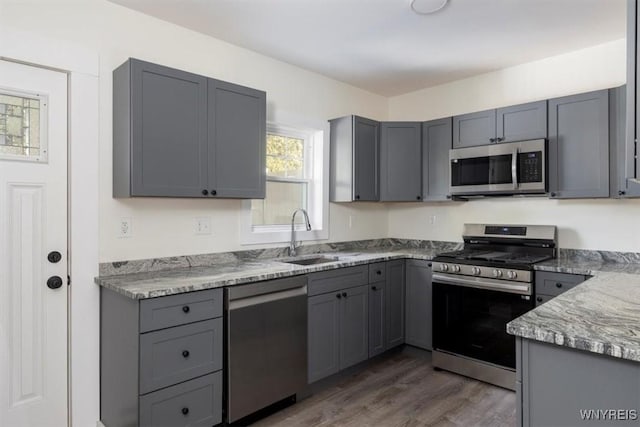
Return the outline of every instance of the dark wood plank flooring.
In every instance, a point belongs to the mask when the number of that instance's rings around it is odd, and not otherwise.
[[[305,399],[253,424],[259,427],[279,426],[286,427],[337,426],[396,426],[411,427],[415,426],[490,427],[515,426],[515,393],[501,388],[443,371],[433,371],[430,353],[406,349],[373,361],[367,367],[349,375]]]

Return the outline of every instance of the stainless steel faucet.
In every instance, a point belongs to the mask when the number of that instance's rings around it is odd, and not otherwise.
[[[289,248],[289,256],[296,256],[296,251],[299,246],[296,242],[295,233],[295,217],[298,212],[302,212],[306,223],[306,230],[309,231],[311,230],[311,225],[309,219],[308,213],[303,209],[301,208],[294,211],[292,215],[291,224],[291,240]]]

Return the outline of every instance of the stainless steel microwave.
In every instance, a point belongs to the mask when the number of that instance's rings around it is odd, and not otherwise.
[[[455,149],[450,150],[450,196],[480,196],[526,194],[543,194],[547,192],[547,141],[543,139],[525,141]]]

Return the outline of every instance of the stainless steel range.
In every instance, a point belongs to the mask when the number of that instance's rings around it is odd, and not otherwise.
[[[462,250],[439,254],[433,262],[433,367],[458,373],[506,388],[515,389],[515,338],[506,333],[506,324],[533,308],[534,264],[555,257],[557,242],[556,226],[532,225],[503,225],[465,224],[463,234],[465,244]]]

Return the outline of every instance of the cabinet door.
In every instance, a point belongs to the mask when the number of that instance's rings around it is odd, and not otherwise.
[[[340,367],[339,360],[339,314],[342,300],[338,298],[339,293],[332,293],[315,296],[308,299],[308,381],[311,383],[335,373],[339,371]]]
[[[422,186],[423,192],[423,200],[428,201],[444,201],[448,200],[449,188],[449,151],[452,147],[452,118],[446,118],[422,123],[422,162],[423,168],[422,172],[423,180]]]
[[[353,158],[354,170],[354,177],[353,200],[362,201],[379,201],[379,123],[375,121],[355,116],[353,126],[354,160]]]
[[[386,328],[385,335],[386,340],[385,345],[385,350],[405,343],[405,332],[404,328],[405,322],[405,314],[404,310],[405,304],[405,260],[396,260],[387,263],[386,296],[386,303],[385,324]]]
[[[422,199],[421,129],[421,123],[411,122],[382,122],[381,127],[380,150],[380,201],[417,201]]]
[[[202,190],[207,189],[207,79],[201,76],[137,60],[130,59],[130,82],[116,80],[117,85],[130,84],[131,95],[130,140],[131,196],[203,197]],[[128,171],[118,170],[118,165],[124,168],[124,162],[115,162],[114,175],[123,173],[128,175]],[[120,89],[114,83],[114,99]],[[114,102],[114,109],[121,107]],[[114,131],[114,135],[123,133]],[[114,121],[114,126],[120,125]]]
[[[342,296],[340,306],[340,338],[339,342],[340,358],[340,369],[344,369],[367,359],[368,355],[368,285],[347,289],[341,292]]]
[[[459,148],[472,146],[485,145],[495,142],[496,132],[496,109],[467,114],[453,117],[453,148]]]
[[[385,335],[386,287],[385,281],[381,282],[376,282],[369,285],[369,294],[368,299],[369,309],[369,351],[368,356],[370,358],[381,353],[385,350]]]
[[[609,196],[609,106],[608,89],[549,100],[549,187],[551,198],[593,198]]]
[[[265,92],[209,78],[208,98],[209,166],[209,190],[211,195],[217,197],[242,198],[265,198],[266,128],[266,96]]]
[[[406,343],[423,349],[432,350],[432,274],[431,265],[428,261],[412,260],[408,260],[406,266],[406,335],[405,339]]]
[[[535,139],[547,138],[547,100],[507,107],[498,109],[496,118],[497,128],[497,138],[498,142],[511,142]]]

